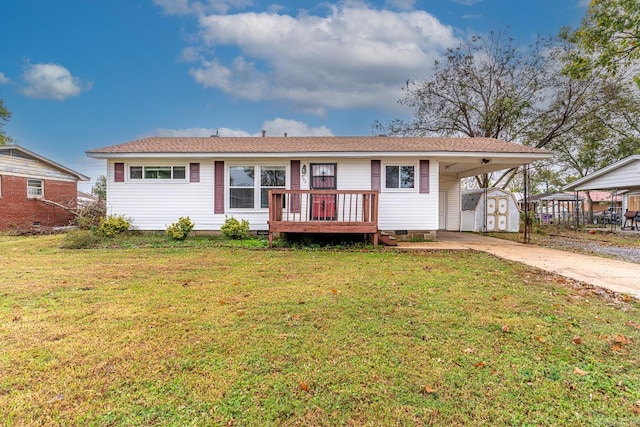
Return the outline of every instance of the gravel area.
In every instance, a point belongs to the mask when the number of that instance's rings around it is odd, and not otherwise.
[[[610,242],[599,242],[592,239],[561,235],[551,235],[543,238],[534,238],[534,243],[544,247],[582,253],[602,256],[640,264],[640,247],[614,245]],[[637,240],[640,241],[640,235]]]

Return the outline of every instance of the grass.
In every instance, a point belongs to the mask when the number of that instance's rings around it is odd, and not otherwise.
[[[438,252],[258,250],[200,245],[78,250],[59,250],[62,236],[0,237],[3,259],[0,280],[0,423],[7,425],[461,425],[631,425],[640,422],[640,304],[627,298],[604,298],[564,279],[475,252]]]

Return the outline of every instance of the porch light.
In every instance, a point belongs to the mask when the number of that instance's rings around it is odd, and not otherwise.
[[[306,175],[307,171],[307,169],[306,165],[303,165],[301,171],[302,175]]]

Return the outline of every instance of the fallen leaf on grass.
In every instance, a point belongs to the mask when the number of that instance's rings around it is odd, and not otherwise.
[[[220,299],[219,302],[220,305],[225,305],[226,303],[227,302],[223,299]]]
[[[486,366],[486,363],[484,361],[480,361],[474,364],[474,366],[478,368],[481,368]]]
[[[546,339],[545,339],[540,336],[536,336],[535,339],[541,343],[546,343]]]
[[[300,389],[306,392],[309,392],[310,388],[308,384],[305,382],[303,381],[299,383],[299,385]]]
[[[589,373],[577,367],[574,367],[574,374],[576,374],[580,376],[584,376],[588,374]]]
[[[338,292],[338,290],[334,288],[330,291],[334,294],[337,294]]]
[[[632,407],[632,411],[637,414],[640,414],[640,400],[639,400],[635,402],[635,403]]]
[[[573,337],[572,342],[575,344],[582,344],[582,340],[580,336],[577,335]]]
[[[631,327],[635,329],[640,329],[640,324],[638,324],[632,321],[628,321],[626,324],[626,325]]]
[[[428,394],[432,394],[436,392],[437,391],[433,388],[429,386],[424,386],[422,392]]]
[[[53,397],[54,398],[49,399],[47,403],[51,404],[56,402],[64,400],[64,395],[60,394]]]
[[[619,334],[614,337],[614,342],[618,344],[625,345],[631,344],[632,342],[630,339],[620,334]]]
[[[507,325],[503,325],[501,328],[502,332],[506,333],[510,332],[510,327]]]

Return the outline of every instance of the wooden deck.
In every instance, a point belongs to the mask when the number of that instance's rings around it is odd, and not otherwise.
[[[329,234],[340,233],[358,234],[362,233],[371,236],[375,247],[378,243],[378,191],[332,190],[269,190],[269,245],[272,246],[273,234],[277,232],[300,233],[325,233]]]

